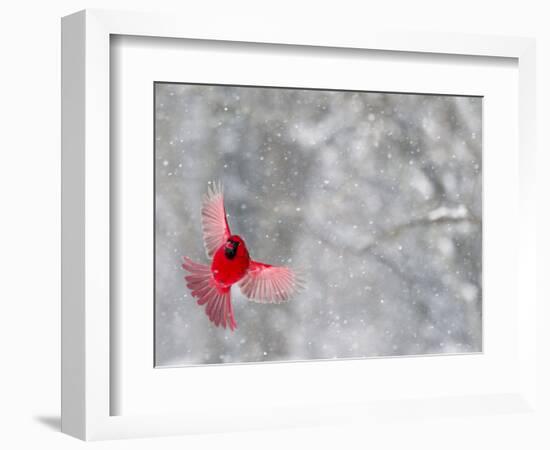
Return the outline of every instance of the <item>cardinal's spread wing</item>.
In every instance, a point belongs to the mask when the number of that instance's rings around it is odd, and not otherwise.
[[[289,300],[303,288],[303,283],[300,277],[291,269],[287,267],[273,266],[259,262],[251,261],[247,274],[243,277],[239,283],[240,288],[244,295],[253,301],[264,303],[281,303]]]
[[[204,196],[201,211],[204,244],[207,255],[212,258],[214,254],[227,240],[230,236],[230,232],[225,212],[223,196],[223,190],[221,184],[213,183],[209,187],[207,192]]]

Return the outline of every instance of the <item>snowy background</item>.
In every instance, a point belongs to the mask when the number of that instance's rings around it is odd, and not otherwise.
[[[482,135],[482,99],[467,97],[170,84],[156,84],[155,126],[156,192],[156,365],[175,365],[474,352],[482,348]],[[201,199],[210,180],[222,180],[231,231],[244,237],[254,260],[303,268],[308,288],[290,303],[268,306],[247,301],[235,286],[232,291],[237,330],[233,332],[213,326],[187,290],[180,265],[183,254],[206,264],[200,224]]]

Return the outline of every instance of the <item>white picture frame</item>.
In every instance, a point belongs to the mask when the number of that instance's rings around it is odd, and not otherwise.
[[[63,124],[62,143],[62,431],[85,440],[151,436],[300,425],[353,418],[357,420],[376,420],[377,416],[393,417],[392,402],[402,401],[398,416],[411,416],[427,410],[434,414],[462,414],[497,413],[504,406],[515,412],[532,411],[536,406],[536,332],[535,251],[536,247],[534,190],[535,132],[535,45],[532,39],[431,33],[415,34],[378,31],[340,33],[337,37],[311,33],[306,29],[282,29],[259,22],[242,24],[238,27],[225,22],[206,23],[191,17],[176,17],[168,15],[88,10],[65,17],[62,23],[62,120]],[[263,44],[286,44],[307,48],[359,49],[416,54],[425,58],[437,54],[509,58],[517,61],[518,87],[518,178],[512,184],[513,194],[518,197],[518,218],[514,239],[517,251],[516,297],[517,359],[513,359],[518,371],[505,387],[495,392],[479,392],[457,397],[456,393],[442,394],[445,390],[424,391],[415,396],[401,390],[392,398],[364,397],[353,403],[349,398],[323,405],[306,396],[297,405],[269,403],[254,411],[232,411],[233,420],[223,420],[223,410],[216,416],[197,407],[198,413],[147,411],[147,405],[137,413],[117,413],[113,401],[115,390],[123,388],[111,369],[122,355],[113,346],[113,338],[117,333],[110,297],[113,290],[111,276],[111,186],[114,176],[110,168],[110,147],[112,143],[110,112],[112,100],[110,87],[111,39],[112,35],[170,38]],[[293,368],[293,375],[315,377],[317,371],[322,370],[337,378],[357,369],[364,363],[359,360],[326,365],[309,364],[299,373]],[[230,368],[237,379],[245,372],[266,376],[284,377],[289,365],[249,365]],[[455,371],[469,364],[467,355],[452,362]],[[406,362],[379,362],[390,370],[397,363],[400,371]],[[255,399],[250,397],[242,403],[253,406]]]

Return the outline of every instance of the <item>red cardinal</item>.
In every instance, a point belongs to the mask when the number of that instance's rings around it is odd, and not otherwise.
[[[278,303],[287,301],[299,291],[302,285],[295,272],[289,268],[274,266],[251,260],[245,241],[239,236],[231,234],[226,216],[221,185],[212,184],[203,200],[201,211],[204,242],[207,255],[212,261],[210,266],[197,263],[185,256],[182,267],[190,273],[185,278],[189,289],[199,305],[206,305],[206,313],[211,321],[217,326],[228,326],[233,331],[237,326],[234,316],[231,301],[231,286],[237,282],[244,295],[253,301],[264,303]]]

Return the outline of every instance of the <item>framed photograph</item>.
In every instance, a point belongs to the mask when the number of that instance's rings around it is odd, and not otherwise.
[[[494,414],[503,407],[520,414],[535,407],[536,295],[534,291],[535,210],[531,196],[534,154],[534,44],[530,39],[438,34],[403,34],[380,31],[327,37],[293,29],[282,31],[258,26],[205,28],[188,17],[84,10],[63,19],[63,181],[62,430],[87,440],[306,425],[351,420],[369,421],[447,412],[460,415]]]

